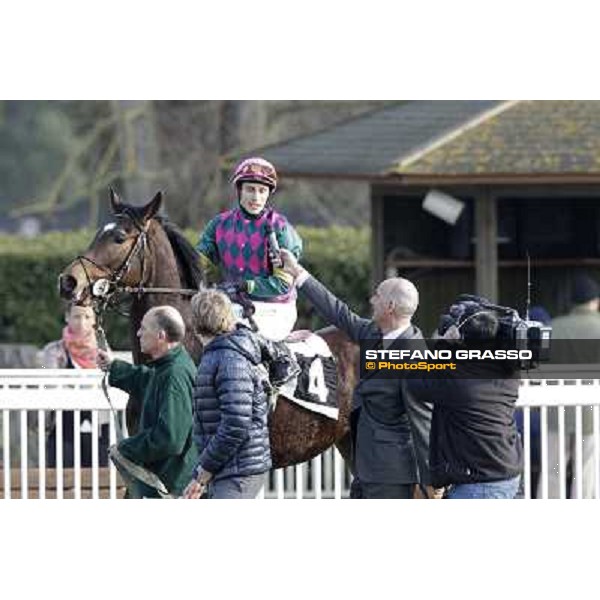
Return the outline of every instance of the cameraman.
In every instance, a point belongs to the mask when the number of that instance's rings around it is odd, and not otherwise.
[[[445,497],[452,499],[512,499],[517,495],[522,469],[522,446],[516,427],[514,416],[519,387],[518,365],[503,361],[482,360],[478,361],[457,361],[459,369],[444,374],[444,378],[413,379],[406,382],[418,399],[434,404],[430,438],[430,467],[432,483],[435,488],[446,487]],[[467,311],[453,311],[455,304],[449,314],[460,314],[449,327],[443,316],[444,328],[440,325],[438,347],[457,348],[469,343],[491,344],[497,338],[500,322],[495,312],[479,306]]]

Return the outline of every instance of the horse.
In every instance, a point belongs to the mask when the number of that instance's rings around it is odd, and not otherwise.
[[[201,356],[201,344],[192,327],[190,297],[203,283],[203,274],[199,266],[197,252],[176,226],[158,215],[164,196],[160,191],[144,206],[127,205],[111,188],[109,201],[115,219],[98,230],[87,250],[72,261],[59,276],[59,290],[62,297],[71,302],[88,305],[99,295],[102,302],[117,292],[131,293],[130,330],[134,362],[139,365],[148,359],[141,353],[137,333],[143,316],[152,306],[171,305],[180,311],[186,324],[185,347],[197,364]],[[337,396],[339,412],[337,421],[310,411],[279,395],[269,418],[270,441],[274,468],[280,468],[305,462],[317,456],[335,443],[346,462],[350,457],[350,441],[349,422],[352,392],[357,378],[358,348],[344,333],[331,326],[316,332],[326,341],[335,357],[338,374]],[[131,396],[127,406],[126,419],[128,430],[135,433],[141,411],[140,400]]]

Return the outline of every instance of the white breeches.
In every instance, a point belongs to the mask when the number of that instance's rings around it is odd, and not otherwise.
[[[296,302],[290,302],[280,303],[253,301],[256,310],[253,317],[260,333],[272,341],[280,341],[286,338],[290,334],[293,329],[297,319]],[[236,315],[240,321],[248,325],[249,323],[241,318],[242,310],[241,305],[233,304]]]

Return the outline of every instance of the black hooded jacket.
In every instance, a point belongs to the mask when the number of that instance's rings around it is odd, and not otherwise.
[[[430,438],[430,453],[429,460],[432,483],[436,488],[452,484],[499,481],[515,477],[522,472],[522,443],[516,428],[514,414],[520,382],[514,369],[507,368],[504,364],[488,363],[462,364],[457,372],[450,372],[444,378],[412,379],[407,381],[408,387],[418,399],[434,404]]]

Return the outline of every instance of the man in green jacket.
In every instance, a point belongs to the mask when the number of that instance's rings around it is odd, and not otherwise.
[[[182,343],[185,333],[185,324],[179,312],[171,306],[160,306],[151,309],[146,313],[137,332],[142,352],[150,356],[153,360],[146,365],[132,365],[124,361],[114,360],[108,353],[98,350],[100,368],[109,371],[109,384],[132,394],[139,395],[143,400],[139,430],[137,434],[121,441],[117,448],[121,455],[130,461],[149,470],[160,479],[171,495],[179,495],[191,477],[193,469],[197,461],[197,453],[192,437],[192,391],[197,369]],[[141,482],[137,482],[141,497],[160,497],[157,490]]]

